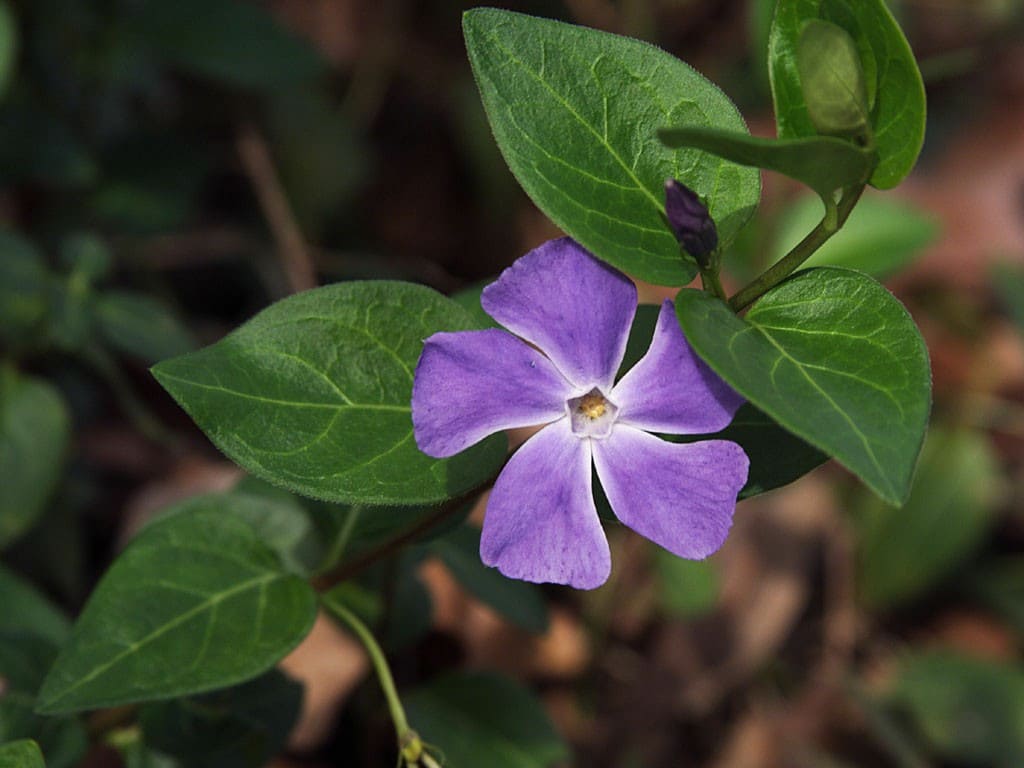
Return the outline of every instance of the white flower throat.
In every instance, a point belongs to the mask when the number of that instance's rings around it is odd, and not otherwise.
[[[566,405],[572,432],[580,438],[588,437],[598,439],[605,438],[610,434],[616,419],[619,408],[595,387],[582,396],[568,399]]]

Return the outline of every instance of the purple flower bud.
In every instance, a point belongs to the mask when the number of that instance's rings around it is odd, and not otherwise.
[[[716,249],[718,242],[717,230],[707,208],[701,201],[695,192],[675,179],[668,179],[665,183],[665,210],[668,221],[680,244],[689,255],[705,267],[706,256]]]

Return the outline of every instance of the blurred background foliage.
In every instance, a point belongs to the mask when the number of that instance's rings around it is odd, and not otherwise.
[[[394,758],[382,702],[358,646],[325,621],[279,671],[225,692],[85,718],[41,718],[32,713],[33,696],[83,601],[126,540],[155,514],[185,513],[171,504],[209,504],[258,518],[284,560],[309,570],[331,540],[353,561],[424,510],[395,510],[385,525],[374,511],[311,502],[238,476],[149,378],[147,365],[215,340],[273,300],[319,283],[370,277],[406,279],[467,296],[524,251],[557,233],[517,188],[491,138],[461,45],[460,14],[471,4],[449,0],[0,0],[0,607],[0,741],[38,739],[51,766],[381,765]],[[375,627],[389,651],[414,724],[458,766],[811,766],[1018,766],[1024,763],[1024,517],[1024,4],[1019,0],[891,0],[920,60],[930,96],[928,139],[917,173],[893,194],[869,196],[815,261],[860,268],[882,278],[909,306],[928,339],[936,382],[933,424],[909,503],[900,510],[883,505],[832,464],[738,509],[735,531],[723,552],[705,563],[682,562],[612,527],[616,569],[610,584],[593,594],[510,582],[479,564],[474,526],[423,531],[415,545],[342,586],[337,597]],[[705,73],[739,104],[756,135],[772,133],[764,47],[773,3],[766,0],[525,0],[501,6],[633,35],[659,44]],[[784,252],[815,221],[817,203],[769,175],[760,214],[725,259],[733,288]],[[642,285],[642,299],[657,302],[665,293]]]

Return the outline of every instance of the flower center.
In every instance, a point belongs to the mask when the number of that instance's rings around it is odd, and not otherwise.
[[[589,392],[579,397],[569,399],[566,404],[572,431],[579,437],[605,438],[610,433],[618,412],[618,407],[613,403],[598,389],[594,388]]]

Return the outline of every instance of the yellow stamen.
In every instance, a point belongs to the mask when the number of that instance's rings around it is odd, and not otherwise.
[[[579,407],[580,412],[591,419],[596,419],[604,415],[606,408],[606,400],[599,394],[591,393],[586,395],[580,400]]]

